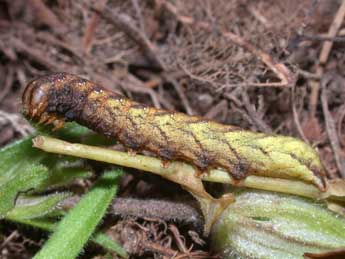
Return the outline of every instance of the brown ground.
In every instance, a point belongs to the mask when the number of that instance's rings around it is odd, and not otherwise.
[[[64,71],[78,74],[123,93],[133,99],[154,106],[204,116],[221,122],[255,130],[295,136],[303,139],[316,147],[327,169],[329,178],[345,177],[345,44],[345,29],[343,20],[345,13],[345,1],[297,0],[255,0],[192,0],[188,1],[148,0],[81,1],[61,0],[52,1],[34,0],[6,0],[0,2],[0,146],[31,133],[32,129],[20,116],[20,95],[29,80],[52,71]],[[116,225],[125,237],[134,231],[143,240],[151,240],[153,247],[145,248],[149,257],[155,250],[155,258],[169,258],[169,252],[176,251],[185,252],[193,242],[194,258],[206,258],[204,253],[196,251],[203,248],[195,235],[188,233],[189,228],[165,219],[159,222],[147,220],[141,221],[125,220]],[[24,258],[30,258],[30,251],[38,250],[40,238],[32,238],[27,229],[18,231],[16,226],[6,226],[0,237],[2,255],[12,258],[18,253]],[[122,191],[123,196],[154,194],[160,193],[157,184],[158,178],[150,177],[134,180],[129,176],[124,185],[136,186]],[[184,232],[187,245],[176,231]],[[141,255],[143,251],[132,247],[133,253]],[[160,237],[154,241],[151,237],[154,233]]]

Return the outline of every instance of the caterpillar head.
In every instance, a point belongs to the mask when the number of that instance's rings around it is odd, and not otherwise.
[[[27,118],[31,119],[40,123],[49,124],[53,123],[57,129],[63,126],[64,121],[63,117],[49,111],[49,96],[52,91],[67,81],[71,80],[74,76],[67,73],[55,73],[45,76],[41,77],[30,82],[27,86],[23,94],[22,99],[22,112]]]

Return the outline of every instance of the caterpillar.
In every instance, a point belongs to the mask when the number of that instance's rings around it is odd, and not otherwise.
[[[249,175],[254,175],[290,179],[296,179],[313,184],[323,191],[326,189],[325,170],[316,152],[308,145],[302,141],[292,137],[254,132],[229,125],[225,125],[197,116],[190,116],[182,113],[149,107],[126,98],[119,94],[108,90],[92,82],[72,74],[64,73],[54,73],[37,79],[30,82],[24,91],[22,99],[24,115],[30,119],[47,124],[53,124],[57,127],[62,127],[65,121],[74,121],[110,138],[115,138],[130,150],[138,151],[149,151],[159,157],[164,161],[178,160],[190,163],[203,173],[212,168],[220,168],[228,172],[234,180],[241,181]]]

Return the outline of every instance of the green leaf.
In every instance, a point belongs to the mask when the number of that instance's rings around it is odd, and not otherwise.
[[[115,242],[110,238],[106,235],[102,233],[98,232],[93,236],[92,241],[96,243],[109,251],[115,252],[116,253],[122,257],[124,258],[128,258],[127,252],[126,252],[124,248],[122,248],[119,244]]]
[[[31,165],[39,161],[43,158],[48,155],[48,154],[32,147],[32,138],[30,137],[15,142],[1,149],[0,150],[0,185],[15,177],[15,172],[25,170]]]
[[[97,225],[106,212],[108,206],[112,200],[117,190],[117,179],[121,172],[118,170],[114,170],[103,174],[93,187],[90,192],[85,195],[74,208],[70,210],[68,214],[61,220],[56,230],[44,246],[34,258],[37,259],[63,259],[76,258],[94,231]]]
[[[344,247],[345,241],[345,218],[328,210],[324,203],[320,203],[312,200],[293,196],[261,191],[250,191],[246,190],[238,193],[236,196],[236,201],[226,209],[213,227],[212,232],[212,245],[214,250],[223,254],[226,259],[234,258],[239,259],[243,258],[254,259],[262,258],[267,259],[278,259],[282,258],[297,259],[303,259],[304,252],[319,252]]]
[[[92,176],[91,172],[83,168],[63,168],[65,169],[56,170],[52,170],[50,176],[47,180],[42,187],[43,188],[49,189],[58,187],[62,186],[66,186],[71,183],[77,179],[83,179],[88,178]]]
[[[27,225],[32,227],[41,229],[47,231],[51,232],[55,230],[56,226],[55,220],[50,218],[39,218],[29,219],[15,218],[11,218],[10,221],[13,221],[22,224]]]
[[[65,186],[72,183],[74,180],[79,179],[87,178],[91,176],[92,172],[84,168],[84,160],[66,156],[61,156],[50,154],[50,155],[41,162],[45,165],[50,169],[50,176],[44,184],[40,186],[40,190],[56,188],[56,187]]]
[[[39,125],[36,123],[32,123],[35,127],[40,133],[40,134],[52,136],[63,139],[67,141],[84,143],[90,145],[111,145],[116,143],[114,139],[110,139],[102,135],[98,134],[91,130],[74,122],[69,122],[64,125],[64,127],[56,131],[52,131],[52,126]]]
[[[16,197],[21,193],[27,192],[28,190],[41,191],[69,184],[76,179],[84,178],[90,176],[91,172],[83,168],[83,164],[81,159],[60,156],[47,153],[32,147],[32,138],[30,137],[11,144],[0,150],[0,218],[4,217],[8,211],[14,207]]]
[[[15,204],[15,200],[19,193],[23,193],[36,188],[45,181],[46,181],[49,176],[48,170],[45,166],[41,165],[33,164],[24,171],[17,171],[13,173],[13,177],[9,180],[0,186],[0,218],[3,218],[9,210],[13,208]]]
[[[112,252],[117,254],[123,258],[128,258],[128,256],[126,252],[117,242],[113,240],[105,234],[100,232],[96,232],[91,238],[91,241],[96,244],[102,247],[108,251]],[[58,225],[51,219],[43,218],[27,219],[23,219],[17,218],[13,220],[15,221],[22,224],[41,229],[47,231],[52,232],[56,229],[56,225]]]
[[[49,195],[37,197],[21,197],[17,199],[15,207],[10,211],[6,214],[6,219],[12,220],[21,219],[30,219],[44,216],[56,209],[59,203],[70,195],[69,193],[58,193]]]

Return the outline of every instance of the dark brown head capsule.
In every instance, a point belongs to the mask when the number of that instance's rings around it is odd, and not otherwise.
[[[41,123],[48,123],[46,124],[54,123],[55,126],[61,126],[62,120],[63,118],[55,112],[48,112],[51,100],[51,93],[73,79],[75,76],[65,73],[55,73],[45,76],[44,76],[30,82],[27,86],[24,92],[22,97],[22,101],[23,113],[27,118],[32,119]]]
[[[29,118],[33,118],[37,117],[38,119],[42,113],[44,111],[47,104],[47,93],[49,89],[50,85],[48,84],[43,84],[39,83],[40,79],[36,80],[34,80],[29,83],[25,90],[23,94],[22,99],[23,114]]]

